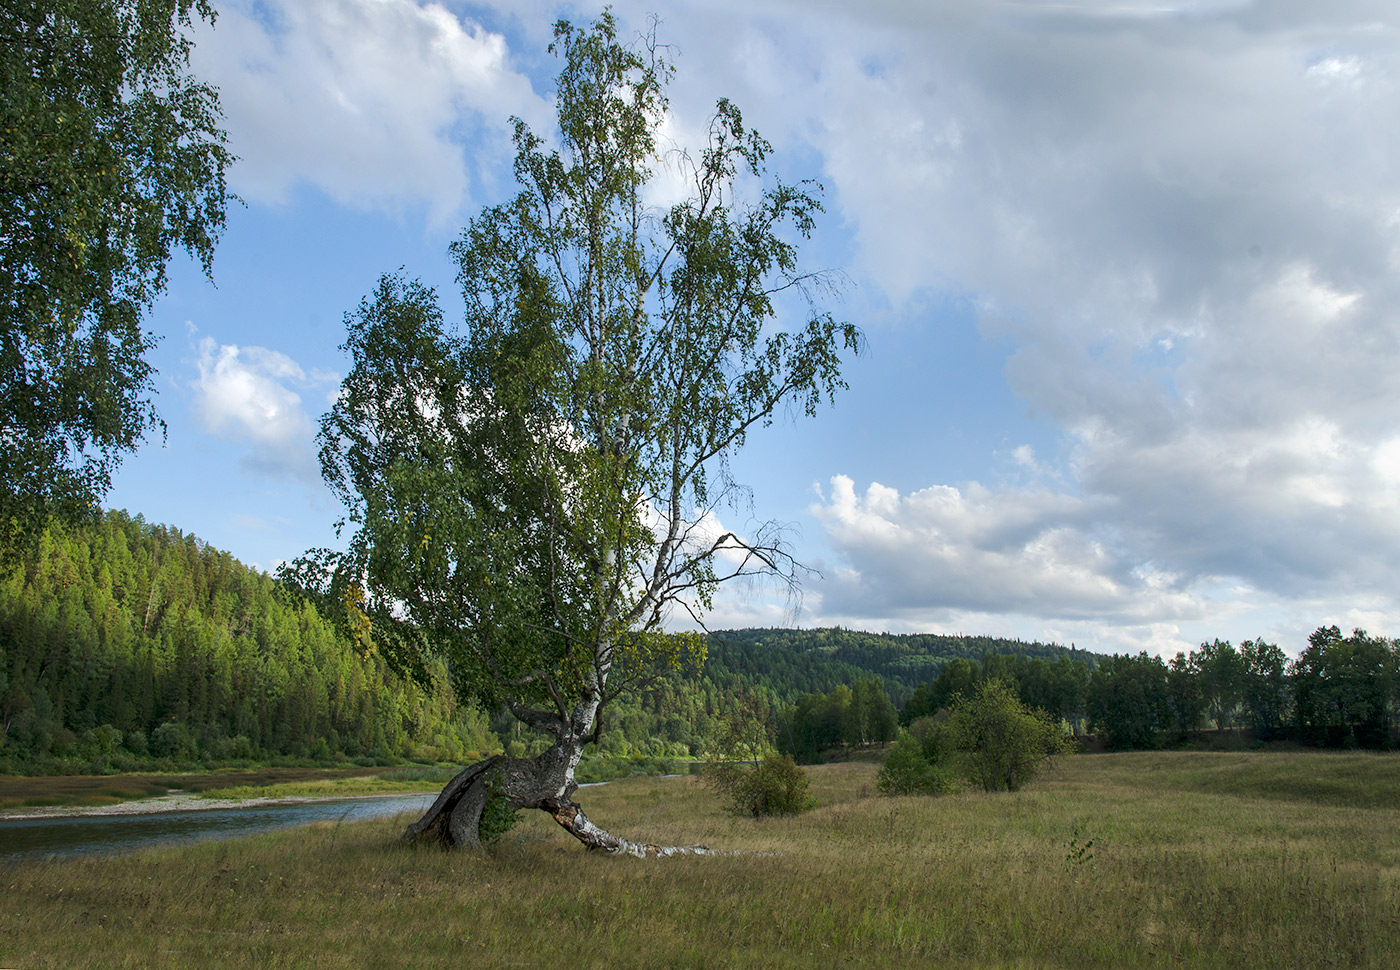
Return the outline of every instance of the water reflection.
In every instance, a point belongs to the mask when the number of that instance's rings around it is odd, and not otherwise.
[[[321,821],[348,822],[406,813],[421,814],[435,798],[435,794],[334,800],[230,809],[201,810],[133,815],[99,815],[0,820],[0,858],[10,859],[54,854],[68,856],[126,851],[164,843],[233,838],[284,827]]]

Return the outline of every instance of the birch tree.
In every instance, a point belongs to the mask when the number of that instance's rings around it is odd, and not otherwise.
[[[0,6],[0,554],[13,555],[55,516],[72,520],[90,517],[104,496],[119,462],[153,428],[163,428],[151,401],[154,371],[147,358],[156,337],[143,328],[143,317],[164,290],[172,251],[183,249],[209,273],[214,247],[226,221],[225,171],[234,159],[226,145],[217,92],[188,71],[194,21],[216,19],[210,0],[8,0]]]
[[[625,45],[608,13],[587,29],[559,22],[550,50],[559,58],[557,128],[548,139],[514,120],[518,195],[472,218],[452,250],[466,307],[462,326],[447,326],[435,293],[416,282],[389,275],[347,320],[352,369],[319,434],[324,475],[346,505],[347,553],[321,556],[323,591],[345,604],[365,639],[410,665],[420,649],[442,656],[461,692],[508,711],[550,740],[538,758],[494,758],[461,771],[407,836],[456,846],[477,844],[488,800],[546,812],[590,848],[644,855],[699,849],[637,844],[596,827],[573,800],[575,770],[585,746],[598,738],[601,711],[613,698],[704,654],[702,638],[663,632],[670,615],[702,617],[721,583],[760,574],[795,584],[800,570],[773,524],[735,530],[719,526],[745,493],[731,476],[729,460],[752,433],[785,412],[811,415],[842,387],[841,355],[858,350],[860,332],[817,306],[826,279],[798,268],[798,246],[821,209],[817,185],[783,183],[766,171],[770,145],[745,125],[735,105],[719,100],[704,147],[692,156],[660,142],[672,69],[653,33]],[[661,177],[687,186],[683,200],[661,206],[655,183]]]

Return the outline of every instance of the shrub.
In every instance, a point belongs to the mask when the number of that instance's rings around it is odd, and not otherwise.
[[[478,838],[483,845],[494,845],[515,826],[518,820],[518,810],[511,803],[505,793],[498,777],[493,777],[487,786],[487,797],[478,826]]]
[[[1060,727],[1043,712],[1029,708],[1021,702],[1014,687],[1000,680],[992,679],[979,684],[972,696],[957,696],[941,727],[958,751],[965,775],[988,791],[1017,790],[1033,777],[1050,756],[1066,750],[1068,741]]]
[[[149,752],[157,757],[171,759],[181,759],[193,756],[196,747],[194,739],[189,729],[183,722],[164,722],[156,728],[149,739]]]
[[[706,783],[727,798],[732,813],[757,818],[775,815],[797,814],[816,806],[806,774],[795,762],[791,755],[787,754],[754,763],[725,763],[708,768],[705,774]]]
[[[897,741],[877,776],[877,787],[882,794],[891,795],[927,794],[936,795],[954,792],[959,786],[956,772],[949,764],[940,762],[936,757],[930,758],[927,750],[917,737],[906,731],[901,731]]]
[[[138,729],[126,733],[123,740],[124,745],[128,751],[137,756],[145,756],[148,751],[148,740],[146,734],[142,731]]]

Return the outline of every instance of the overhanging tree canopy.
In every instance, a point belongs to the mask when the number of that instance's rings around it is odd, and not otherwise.
[[[545,809],[588,845],[615,851],[659,851],[600,832],[573,803],[574,769],[607,701],[703,647],[697,637],[665,637],[660,626],[674,608],[701,615],[720,582],[763,573],[794,580],[796,568],[772,525],[735,533],[718,524],[740,492],[726,460],[784,406],[810,414],[841,387],[840,354],[858,349],[859,332],[811,305],[798,327],[781,327],[778,293],[806,293],[823,280],[798,269],[797,248],[820,208],[812,186],[783,184],[765,173],[769,145],[722,99],[699,157],[663,151],[658,143],[671,71],[653,37],[623,46],[610,14],[586,30],[559,22],[551,50],[561,58],[555,148],[517,119],[514,138],[519,195],[474,217],[453,249],[467,308],[464,327],[447,328],[433,292],[392,275],[347,319],[353,367],[320,435],[324,475],[347,506],[348,552],[322,558],[326,591],[349,605],[362,631],[410,630],[395,643],[421,643],[444,656],[461,690],[506,706],[518,719],[552,737],[551,747],[536,760],[504,759],[464,771],[410,834],[474,844],[488,792],[500,792],[516,807]],[[689,186],[682,202],[660,204],[656,177],[664,165]]]
[[[146,358],[155,337],[142,329],[142,315],[164,288],[171,249],[184,248],[208,271],[227,202],[224,173],[233,158],[225,147],[216,92],[187,73],[191,42],[185,34],[193,16],[214,20],[209,0],[6,0],[0,7],[0,550],[36,530],[54,512],[72,517],[90,512],[105,493],[116,465],[159,422],[150,400],[152,369]]]

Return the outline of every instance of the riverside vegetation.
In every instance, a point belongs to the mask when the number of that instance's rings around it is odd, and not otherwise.
[[[807,768],[819,807],[802,815],[756,821],[730,815],[697,778],[635,778],[589,791],[598,818],[656,841],[700,840],[739,851],[731,855],[658,861],[618,860],[587,853],[538,813],[528,813],[495,847],[466,854],[407,848],[397,841],[404,820],[316,826],[244,839],[93,859],[23,862],[0,877],[0,965],[32,967],[483,967],[562,964],[587,967],[1010,966],[1264,968],[1393,966],[1400,939],[1400,759],[1372,752],[1137,752],[1062,758],[1018,793],[889,798],[874,795],[876,763],[860,761]]]

